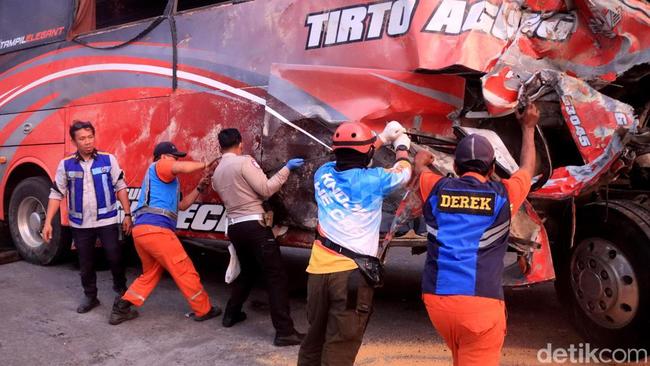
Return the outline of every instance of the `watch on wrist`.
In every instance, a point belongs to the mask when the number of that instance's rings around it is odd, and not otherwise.
[[[408,151],[409,149],[404,145],[400,145],[394,150],[399,151]]]
[[[124,216],[127,217],[132,217],[132,214],[130,213],[125,213]]]

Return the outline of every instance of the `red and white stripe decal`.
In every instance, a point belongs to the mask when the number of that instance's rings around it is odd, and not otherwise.
[[[107,63],[105,64],[98,64],[75,67],[53,73],[36,80],[24,86],[15,88],[0,96],[0,108],[22,94],[32,89],[57,79],[85,73],[120,71],[145,73],[169,77],[172,77],[173,72],[172,68],[141,64],[113,63]],[[276,111],[266,105],[266,100],[258,96],[246,91],[207,77],[190,72],[178,70],[176,76],[180,79],[210,87],[218,90],[222,90],[234,95],[241,97],[255,103],[265,106],[265,110],[277,118],[283,123],[299,131],[331,151],[329,146],[319,139],[293,123]],[[6,99],[1,99],[7,95]]]

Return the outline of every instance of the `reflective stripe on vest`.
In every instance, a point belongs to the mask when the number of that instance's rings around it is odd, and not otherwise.
[[[169,218],[176,221],[177,217],[180,187],[179,183],[177,178],[168,183],[162,181],[158,176],[155,169],[155,162],[148,169],[143,180],[142,187],[139,197],[137,208],[133,211],[136,216],[146,213],[158,214]]]
[[[97,209],[97,219],[100,220],[117,216],[117,202],[111,174],[111,160],[109,154],[97,152],[92,162],[91,170]],[[79,225],[83,224],[83,187],[84,171],[79,160],[73,156],[64,160],[64,168],[68,183],[68,213],[70,221]]]
[[[510,213],[508,197],[504,186],[497,182],[488,182],[482,183],[475,178],[467,176],[460,178],[443,178],[435,185],[425,203],[424,214],[428,235],[427,256],[422,282],[423,292],[441,295],[465,295],[489,297],[503,299],[502,285],[503,261],[510,227]]]

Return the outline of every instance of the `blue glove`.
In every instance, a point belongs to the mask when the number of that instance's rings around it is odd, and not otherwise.
[[[293,158],[295,159],[291,159],[287,162],[286,167],[291,171],[304,165],[304,159],[300,158]]]

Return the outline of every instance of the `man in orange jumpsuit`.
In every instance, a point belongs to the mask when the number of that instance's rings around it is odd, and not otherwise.
[[[423,211],[428,233],[427,255],[422,282],[424,302],[433,325],[445,340],[453,355],[454,365],[498,365],[501,351],[506,332],[506,318],[502,286],[503,260],[507,247],[511,216],[515,214],[528,194],[535,165],[534,129],[539,117],[538,109],[532,104],[526,111],[521,121],[522,129],[522,145],[520,167],[510,178],[499,181],[489,181],[495,166],[494,151],[489,141],[480,135],[470,135],[461,140],[456,149],[454,167],[459,178],[442,177],[426,169],[433,161],[433,156],[427,152],[421,152],[416,157],[416,172],[422,172],[419,181],[420,190],[424,204]]]
[[[177,220],[177,212],[188,208],[207,187],[209,180],[205,175],[198,186],[180,200],[180,185],[177,175],[206,170],[211,166],[207,163],[192,161],[177,161],[181,157],[185,157],[186,153],[178,151],[175,145],[170,142],[161,142],[154,148],[154,162],[148,169],[143,181],[138,204],[135,212],[135,223],[132,233],[136,249],[141,260],[143,268],[143,274],[137,278],[122,297],[116,299],[110,317],[109,323],[115,325],[137,317],[137,311],[131,308],[132,305],[141,306],[160,280],[164,270],[169,272],[193,310],[193,320],[202,321],[215,317],[222,313],[220,308],[211,306],[209,298],[191,261],[174,232]]]

